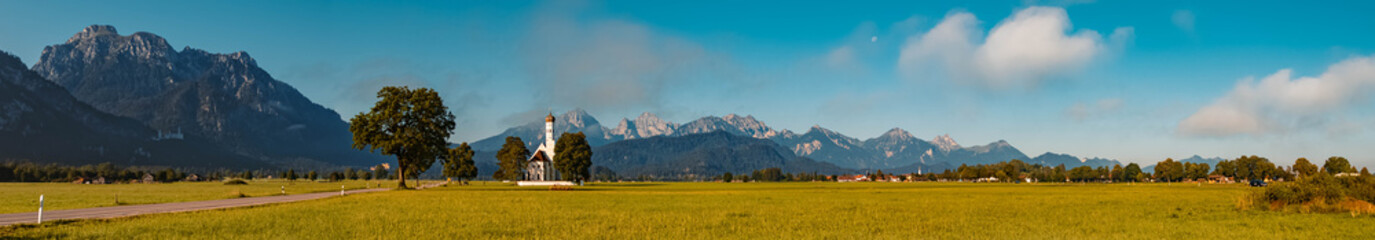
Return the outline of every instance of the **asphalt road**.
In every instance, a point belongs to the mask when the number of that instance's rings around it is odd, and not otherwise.
[[[43,211],[43,222],[68,219],[83,219],[114,218],[150,214],[207,210],[251,206],[278,203],[301,201],[325,198],[340,195],[340,192],[322,192],[318,193],[299,194],[291,195],[243,198],[169,203],[120,206],[62,210]],[[0,214],[0,226],[5,226],[17,224],[36,223],[38,212],[28,212],[26,213]],[[390,188],[371,188],[345,191],[345,195],[350,194],[385,191],[390,190]],[[421,189],[442,185],[442,182],[423,185]]]

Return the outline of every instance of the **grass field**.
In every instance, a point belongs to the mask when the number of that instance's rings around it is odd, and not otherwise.
[[[248,197],[279,195],[284,185],[288,194],[295,194],[328,191],[338,191],[341,185],[349,189],[365,188],[369,185],[382,185],[386,187],[395,187],[395,181],[360,181],[326,182],[271,180],[255,180],[246,185],[225,185],[220,182],[189,182],[162,184],[121,184],[85,185],[66,183],[0,183],[0,209],[0,213],[32,212],[37,211],[39,195],[45,195],[45,210],[54,210],[114,206],[117,194],[120,205],[162,203],[222,199],[237,197],[236,192]]]
[[[1344,214],[1295,214],[1235,209],[1238,198],[1250,190],[1240,185],[1086,184],[850,183],[646,183],[596,184],[570,191],[548,191],[543,188],[522,188],[492,183],[476,183],[471,186],[454,186],[416,191],[392,191],[248,208],[154,215],[111,220],[75,221],[0,229],[0,235],[24,238],[93,238],[150,239],[219,238],[248,239],[343,239],[372,238],[479,239],[504,238],[580,239],[661,238],[683,239],[722,238],[791,239],[799,238],[974,239],[1050,238],[1067,239],[1375,239],[1375,217]]]

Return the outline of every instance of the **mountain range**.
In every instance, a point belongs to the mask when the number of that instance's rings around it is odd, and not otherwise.
[[[587,134],[589,144],[595,147],[626,141],[662,137],[685,137],[718,132],[771,141],[796,156],[834,165],[840,168],[858,170],[881,170],[903,172],[936,171],[955,168],[960,165],[988,164],[1018,159],[1031,163],[1051,165],[1064,164],[1068,167],[1085,166],[1109,166],[1120,163],[1115,160],[1096,158],[1085,159],[1063,154],[1047,153],[1035,158],[1029,157],[1006,141],[1001,140],[984,145],[963,147],[948,135],[937,136],[930,141],[923,140],[900,128],[894,128],[875,138],[860,140],[820,126],[813,126],[805,133],[797,134],[789,130],[772,128],[752,116],[731,114],[720,117],[708,116],[683,124],[679,124],[659,118],[654,114],[645,112],[634,119],[622,118],[614,129],[604,126],[592,116],[582,109],[575,109],[556,116],[554,124],[556,133],[581,131]],[[532,149],[542,142],[543,117],[525,124],[505,130],[500,134],[477,141],[471,145],[480,152],[497,152],[507,136],[519,137]],[[635,154],[661,155],[675,153],[667,150],[657,153],[651,152]],[[699,145],[713,145],[718,143],[706,142]],[[713,138],[706,138],[699,141],[709,141]]]

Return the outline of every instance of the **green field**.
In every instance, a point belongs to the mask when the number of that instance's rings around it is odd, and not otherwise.
[[[221,199],[238,197],[237,192],[248,197],[280,195],[284,185],[288,194],[293,194],[330,191],[338,191],[341,185],[349,189],[355,189],[373,186],[395,187],[395,181],[353,181],[331,182],[270,180],[255,180],[246,185],[225,185],[220,182],[187,182],[164,184],[118,184],[88,185],[65,183],[0,183],[0,209],[0,213],[32,212],[37,211],[39,195],[45,195],[45,210],[53,210],[116,206],[116,196],[120,205],[179,202]]]
[[[454,186],[415,191],[389,191],[259,207],[144,216],[112,220],[71,221],[0,229],[0,234],[23,238],[78,238],[167,239],[215,237],[241,239],[360,239],[382,238],[467,239],[512,238],[569,239],[669,238],[674,239],[732,238],[771,239],[819,238],[832,239],[878,238],[895,239],[1011,239],[1016,238],[1105,239],[1375,239],[1375,217],[1344,214],[1296,214],[1235,209],[1238,199],[1250,189],[1240,185],[1088,184],[852,183],[640,183],[596,184],[570,191],[549,191],[544,188],[522,188],[493,183],[475,183],[471,186]]]

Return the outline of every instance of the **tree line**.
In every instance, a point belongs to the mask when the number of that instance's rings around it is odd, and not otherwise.
[[[325,180],[330,181],[391,179],[388,170],[381,166],[377,166],[370,169],[343,169],[320,174],[313,170],[298,174],[295,169],[281,170],[252,170],[238,171],[225,169],[209,170],[139,166],[121,166],[110,163],[90,164],[73,166],[54,163],[46,164],[39,164],[27,161],[0,161],[0,182],[70,182],[78,180],[91,180],[102,178],[108,183],[143,182],[146,175],[156,182],[196,181],[212,181],[236,178],[248,180],[274,177],[289,180]]]
[[[860,174],[873,181],[893,180],[908,181],[955,181],[1038,182],[1173,182],[1203,180],[1213,177],[1236,181],[1257,180],[1277,180],[1292,181],[1299,176],[1309,176],[1321,173],[1335,176],[1344,173],[1365,175],[1369,172],[1365,167],[1357,171],[1346,158],[1337,156],[1328,158],[1321,168],[1304,158],[1297,159],[1294,165],[1288,168],[1276,165],[1265,158],[1252,155],[1221,161],[1213,166],[1203,163],[1180,162],[1169,158],[1156,164],[1150,173],[1146,172],[1136,163],[1100,167],[1084,166],[1069,168],[1062,164],[1051,166],[1039,164],[1029,164],[1017,159],[990,164],[962,165],[954,169],[946,169],[939,173],[924,173],[892,174],[879,171]],[[754,171],[747,175],[728,172],[712,178],[723,182],[746,181],[835,181],[842,176],[834,175],[784,173],[778,168],[768,168]]]

